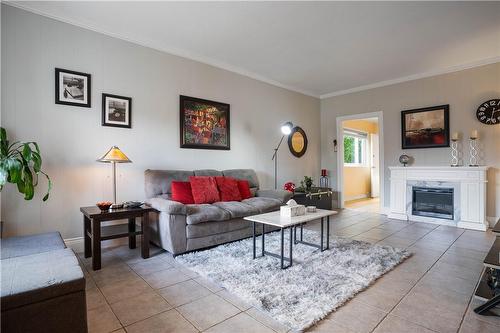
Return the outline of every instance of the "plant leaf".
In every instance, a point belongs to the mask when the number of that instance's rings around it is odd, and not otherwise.
[[[30,144],[25,143],[24,145],[23,143],[23,148],[22,155],[23,157],[26,161],[27,162],[31,161],[32,157],[32,151],[29,145]]]

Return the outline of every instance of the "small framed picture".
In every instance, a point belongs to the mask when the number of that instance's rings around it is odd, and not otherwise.
[[[132,99],[129,97],[107,94],[102,93],[102,126],[106,126],[127,128],[131,128]]]
[[[85,107],[91,108],[91,75],[84,73],[58,68],[55,68],[55,103],[58,104]]]

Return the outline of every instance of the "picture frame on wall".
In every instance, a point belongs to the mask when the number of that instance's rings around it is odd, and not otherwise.
[[[432,148],[445,147],[450,147],[449,114],[449,105],[440,105],[437,106],[401,111],[402,145],[402,149]]]
[[[230,104],[181,95],[180,98],[180,148],[206,149],[225,150],[230,150]]]
[[[132,124],[132,98],[122,96],[103,93],[102,96],[102,126],[118,127],[125,128],[131,128]]]
[[[73,71],[60,68],[55,68],[55,103],[58,104],[91,108],[91,74]]]

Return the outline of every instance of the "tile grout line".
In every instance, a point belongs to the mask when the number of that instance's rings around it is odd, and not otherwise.
[[[465,230],[464,228],[463,230],[459,237],[456,238],[448,247],[434,262],[425,272],[415,283],[408,291],[391,309],[374,328],[371,332],[375,332],[374,331],[387,317],[387,315],[391,314],[394,309],[404,300],[417,285],[427,274],[443,256],[458,239],[464,234]],[[402,318],[412,323],[430,330],[434,332],[434,330],[421,325],[405,318]],[[399,318],[401,318],[400,316],[394,315],[395,316]]]

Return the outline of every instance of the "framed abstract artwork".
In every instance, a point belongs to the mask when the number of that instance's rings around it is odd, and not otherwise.
[[[229,104],[191,97],[180,95],[180,148],[186,148],[205,149],[230,150],[230,106]]]
[[[85,107],[91,108],[91,75],[84,73],[58,68],[55,68],[55,103],[58,104]]]
[[[102,93],[102,126],[106,126],[127,128],[131,128],[132,104],[132,99],[129,97],[108,94]]]
[[[402,140],[402,149],[429,148],[446,147],[450,147],[449,120],[449,105],[441,105],[437,106],[410,110],[405,110],[401,112]]]

